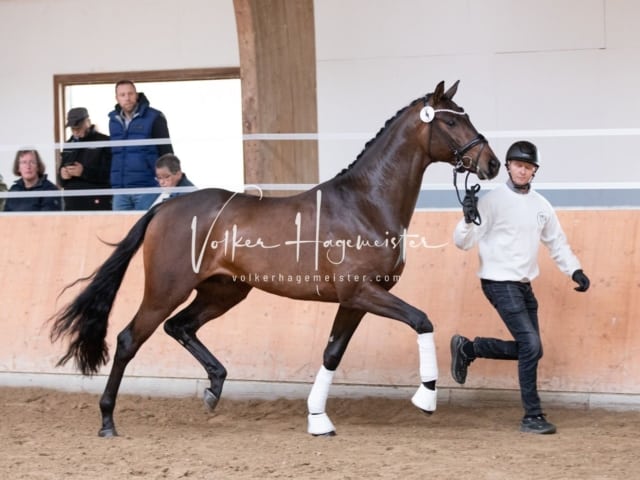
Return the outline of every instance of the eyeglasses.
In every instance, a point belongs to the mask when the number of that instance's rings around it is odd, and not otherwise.
[[[155,180],[159,182],[165,180],[167,180],[175,175],[176,174],[171,173],[169,174],[155,177]]]

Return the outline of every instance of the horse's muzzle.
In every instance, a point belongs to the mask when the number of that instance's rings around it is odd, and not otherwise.
[[[477,174],[478,178],[482,179],[482,180],[494,178],[498,173],[500,168],[500,164],[499,160],[494,156],[496,155],[492,155],[487,162],[486,168],[482,168],[480,164],[477,167]]]

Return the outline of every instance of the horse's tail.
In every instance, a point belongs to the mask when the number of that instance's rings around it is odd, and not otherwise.
[[[73,357],[78,369],[85,375],[91,375],[97,372],[100,366],[109,360],[108,347],[105,340],[109,317],[115,298],[131,259],[140,247],[143,242],[148,225],[155,215],[158,207],[154,207],[136,222],[124,239],[114,245],[116,248],[105,262],[89,276],[77,280],[63,289],[63,291],[80,282],[90,280],[89,284],[73,301],[52,317],[53,325],[50,336],[52,342],[66,336],[72,338],[67,352],[58,362],[57,366],[63,365]]]

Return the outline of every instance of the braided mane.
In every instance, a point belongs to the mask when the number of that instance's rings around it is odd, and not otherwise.
[[[426,94],[425,96],[418,98],[414,100],[408,105],[404,107],[397,111],[395,115],[388,119],[383,126],[372,139],[369,140],[365,145],[354,161],[336,175],[336,177],[340,176],[348,172],[358,161],[365,153],[375,142],[393,121],[397,118],[408,109],[412,107],[418,103],[422,101],[426,104],[431,94]]]

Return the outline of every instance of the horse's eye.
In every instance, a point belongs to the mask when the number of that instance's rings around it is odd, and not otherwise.
[[[449,127],[453,127],[455,124],[455,120],[453,119],[448,119],[447,118],[446,123]]]

